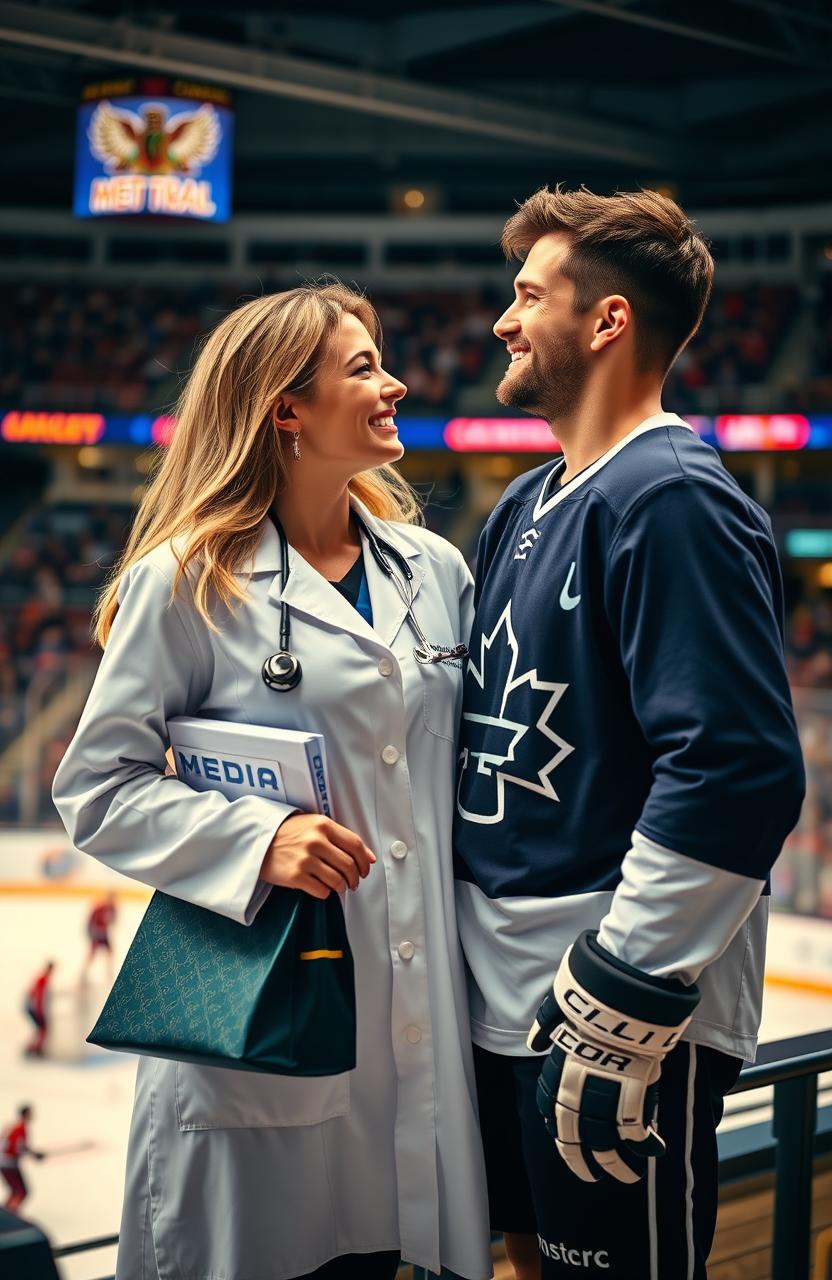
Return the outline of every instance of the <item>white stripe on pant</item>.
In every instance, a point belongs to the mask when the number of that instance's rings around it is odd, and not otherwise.
[[[693,1228],[693,1206],[694,1178],[692,1164],[692,1154],[694,1119],[695,1079],[696,1073],[697,1049],[695,1044],[688,1044],[689,1059],[687,1081],[685,1120],[685,1149],[684,1154],[685,1176],[685,1232],[687,1263],[686,1280],[693,1280],[695,1268],[695,1254]],[[649,1160],[648,1173],[648,1225],[650,1280],[660,1280],[658,1266],[658,1232],[656,1190],[656,1158]]]

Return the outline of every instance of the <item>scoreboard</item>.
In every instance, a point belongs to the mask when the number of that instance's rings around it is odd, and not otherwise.
[[[207,222],[227,222],[231,211],[231,168],[233,145],[233,115],[229,92],[181,80],[170,81],[156,77],[135,77],[86,86],[77,115],[74,214],[81,218],[115,216],[183,218]]]

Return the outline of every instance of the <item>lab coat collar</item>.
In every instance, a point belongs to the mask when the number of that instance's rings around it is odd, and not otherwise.
[[[280,542],[272,521],[267,518],[254,556],[252,575],[271,573],[273,578],[268,594],[269,602],[278,607],[284,601],[294,613],[312,618],[335,630],[346,631],[377,646],[390,647],[406,618],[406,606],[394,584],[378,566],[362,532],[362,546],[374,621],[372,628],[339,592],[289,545],[289,577],[284,589],[280,571]],[[382,521],[373,516],[358,499],[351,497],[351,505],[367,526],[378,538],[391,544],[409,561],[413,576],[409,586],[414,601],[426,576],[424,569],[418,562],[420,548],[415,538],[408,534],[408,526]],[[401,575],[394,563],[393,570],[401,580]]]

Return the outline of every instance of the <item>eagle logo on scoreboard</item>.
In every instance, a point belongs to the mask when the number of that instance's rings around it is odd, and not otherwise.
[[[104,100],[94,110],[88,132],[92,154],[104,163],[109,172],[127,172],[144,175],[163,174],[193,175],[215,157],[221,138],[221,130],[216,110],[211,104],[205,103],[195,111],[184,111],[171,116],[168,108],[162,103],[143,103],[141,114],[116,107]]]

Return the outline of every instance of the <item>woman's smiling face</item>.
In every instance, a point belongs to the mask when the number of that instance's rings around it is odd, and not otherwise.
[[[344,313],[339,330],[318,375],[312,395],[304,398],[284,397],[282,403],[290,405],[295,420],[278,415],[280,427],[300,431],[301,464],[336,466],[348,476],[398,460],[404,453],[395,424],[396,403],[406,394],[406,386],[383,370],[380,363],[379,353],[367,329],[357,317]]]

